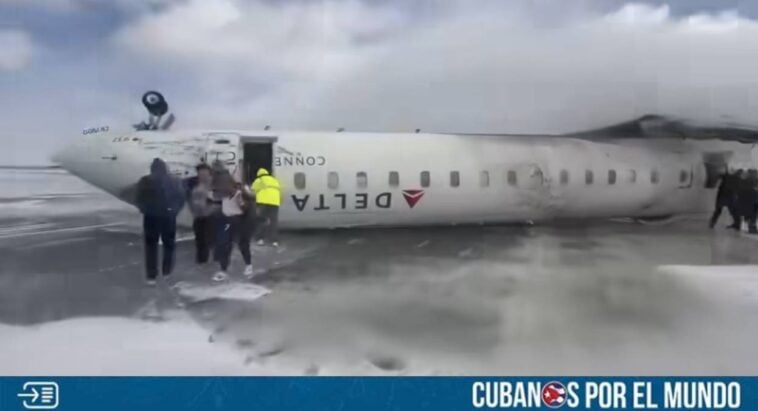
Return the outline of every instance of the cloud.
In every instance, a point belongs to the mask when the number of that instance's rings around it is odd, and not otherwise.
[[[318,98],[328,104],[315,114],[315,118],[330,118],[332,110],[345,113],[358,110],[363,115],[359,120],[383,119],[370,125],[376,129],[382,126],[462,131],[557,132],[593,127],[653,112],[711,118],[726,114],[744,119],[751,117],[757,107],[754,97],[758,91],[753,75],[758,67],[758,60],[747,51],[758,44],[758,30],[755,22],[732,15],[715,16],[698,15],[677,19],[671,17],[666,6],[628,5],[613,13],[588,16],[549,28],[534,26],[530,18],[504,8],[496,12],[457,14],[413,33],[368,62],[349,79],[344,79]],[[360,127],[357,121],[348,127]]]
[[[208,1],[192,0],[170,8],[164,13],[148,15],[133,25],[125,28],[114,37],[116,43],[148,59],[164,60],[210,74],[209,78],[218,78],[220,73],[248,78],[244,73],[260,78],[309,80],[322,75],[333,76],[358,64],[363,50],[379,37],[385,35],[398,26],[401,16],[390,9],[371,7],[359,2],[327,2],[270,4],[257,2],[245,3],[228,0],[214,0]]]
[[[0,6],[6,6],[42,9],[57,11],[73,10],[75,4],[75,0],[0,0]]]
[[[565,3],[534,1],[473,1],[419,2],[348,0],[301,1],[172,0],[105,3],[98,0],[55,0],[72,4],[89,17],[112,16],[87,42],[37,50],[34,58],[47,63],[34,65],[28,75],[1,86],[7,91],[0,104],[24,99],[25,105],[14,104],[5,114],[6,133],[24,132],[33,124],[37,136],[49,136],[50,147],[61,144],[61,135],[76,135],[84,127],[107,124],[113,129],[140,121],[144,114],[138,98],[145,89],[162,89],[178,118],[176,128],[257,128],[267,124],[282,128],[400,131],[419,129],[434,131],[539,133],[571,131],[596,127],[650,113],[672,114],[704,120],[727,117],[737,121],[750,121],[758,108],[758,59],[753,52],[758,46],[758,22],[733,9],[686,13],[674,1],[671,6],[589,0]],[[35,122],[40,107],[49,108],[48,122]],[[50,44],[44,33],[31,32],[40,44]],[[21,141],[18,151],[29,144]]]
[[[142,58],[156,60],[197,79],[197,102],[186,108],[197,122],[237,126],[272,123],[284,126],[388,130],[409,130],[418,127],[429,130],[542,132],[575,130],[653,112],[697,116],[750,118],[757,105],[758,85],[753,79],[758,63],[749,51],[758,45],[758,24],[731,11],[673,17],[667,5],[628,4],[608,14],[583,10],[546,26],[525,3],[455,2],[415,16],[401,13],[399,7],[383,3],[341,2],[243,3],[230,0],[194,1],[177,4],[157,14],[147,15],[114,36],[116,45]]]
[[[30,37],[26,32],[17,30],[0,30],[0,72],[5,71],[18,71],[27,67],[31,62],[34,48],[33,43]]]
[[[100,10],[114,10],[130,14],[134,14],[152,11],[156,11],[175,3],[181,2],[186,0],[0,0],[0,6],[9,6],[19,8],[58,13],[66,13],[89,12]]]

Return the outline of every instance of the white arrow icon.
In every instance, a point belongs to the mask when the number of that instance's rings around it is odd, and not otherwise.
[[[39,397],[39,392],[35,389],[37,388],[32,387],[31,389],[32,393],[18,393],[17,396],[20,397],[32,397],[31,402],[33,403],[37,401]]]
[[[22,398],[22,404],[24,408],[32,410],[39,410],[37,409],[49,410],[56,409],[59,404],[59,387],[57,383],[49,381],[30,381],[25,383],[22,388],[22,392],[17,393],[17,397]]]

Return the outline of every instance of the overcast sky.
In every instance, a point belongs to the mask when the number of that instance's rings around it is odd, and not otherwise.
[[[146,89],[162,90],[178,118],[175,128],[258,128],[270,123],[275,129],[292,128],[391,131],[413,130],[483,132],[561,132],[600,126],[651,112],[691,117],[751,121],[758,111],[758,4],[747,0],[632,2],[605,0],[552,1],[400,0],[309,1],[293,0],[0,0],[0,136],[5,144],[0,152],[0,164],[45,164],[52,150],[79,136],[83,128],[102,125],[125,130],[145,117],[139,98]]]

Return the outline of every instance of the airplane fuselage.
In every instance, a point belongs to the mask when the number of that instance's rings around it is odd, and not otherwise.
[[[717,152],[730,162],[752,162],[749,145],[732,142],[661,139],[592,140],[555,136],[512,136],[402,133],[296,132],[241,132],[146,131],[118,132],[105,131],[88,133],[56,157],[63,167],[79,177],[128,202],[133,202],[133,186],[145,174],[153,158],[161,157],[178,177],[192,177],[197,163],[221,160],[241,179],[249,176],[250,158],[258,150],[269,150],[270,166],[283,185],[280,225],[284,228],[314,228],[506,223],[558,219],[627,217],[655,217],[702,212],[711,207],[715,190],[707,186],[708,172],[704,164],[704,154]]]

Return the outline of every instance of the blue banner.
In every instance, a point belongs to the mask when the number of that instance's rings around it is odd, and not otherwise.
[[[91,410],[127,411],[178,410],[410,410],[495,410],[566,409],[589,410],[611,409],[650,410],[758,410],[758,378],[686,377],[627,378],[533,377],[528,378],[494,377],[145,377],[35,377],[25,378],[0,378],[0,411],[36,409],[84,411]]]

